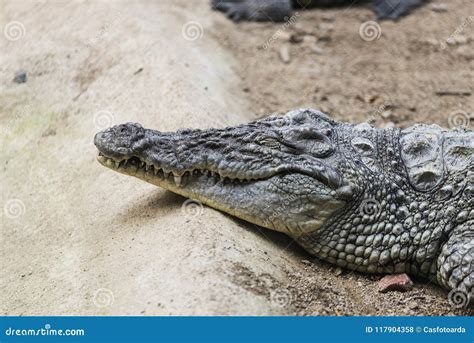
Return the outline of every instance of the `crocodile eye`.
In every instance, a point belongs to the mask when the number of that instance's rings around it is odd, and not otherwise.
[[[372,154],[375,150],[374,144],[368,139],[366,138],[359,137],[355,137],[351,142],[352,145],[356,150],[364,155],[372,155]]]
[[[308,151],[309,151],[311,155],[313,155],[317,157],[326,157],[333,153],[334,150],[333,145],[327,142],[316,140],[312,140],[314,141],[308,141],[307,143]]]
[[[326,157],[333,153],[335,149],[330,139],[326,134],[328,130],[321,131],[311,127],[303,127],[296,129],[286,131],[283,136],[284,137],[283,144],[293,149],[298,153],[307,154],[321,158]]]

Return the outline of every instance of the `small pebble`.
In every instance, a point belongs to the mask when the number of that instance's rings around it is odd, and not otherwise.
[[[429,37],[431,38],[427,38],[421,41],[423,43],[429,44],[430,45],[437,46],[441,43],[435,38]]]
[[[457,44],[466,44],[468,41],[467,37],[463,35],[456,35],[454,39]]]
[[[335,21],[335,17],[332,15],[327,14],[323,14],[321,19],[326,22],[333,22]]]
[[[378,282],[379,292],[384,293],[388,292],[395,291],[405,292],[411,290],[413,287],[413,283],[407,274],[403,273],[404,274],[397,274],[389,275],[385,276]]]
[[[466,45],[467,46],[461,46],[456,50],[456,54],[465,58],[469,60],[474,60],[474,49]]]
[[[289,63],[290,61],[289,47],[285,45],[281,47],[279,53],[281,60],[285,63]]]
[[[408,305],[408,306],[411,310],[415,310],[419,309],[419,304],[415,301],[411,301]]]
[[[382,112],[381,115],[384,119],[387,119],[393,116],[391,115],[393,114],[391,110],[386,110]]]
[[[320,47],[317,46],[313,46],[311,49],[313,53],[320,55],[324,52],[323,51]]]
[[[285,41],[289,41],[291,39],[292,33],[291,33],[284,31],[282,32],[278,32],[277,37],[279,39]]]
[[[448,11],[448,5],[444,3],[436,3],[431,5],[431,10],[435,12],[444,12]]]
[[[27,80],[27,75],[26,71],[21,70],[16,72],[13,81],[16,83],[25,83]]]
[[[303,41],[304,37],[303,35],[296,33],[295,33],[290,36],[289,41],[291,43],[298,44],[296,43],[301,43]]]

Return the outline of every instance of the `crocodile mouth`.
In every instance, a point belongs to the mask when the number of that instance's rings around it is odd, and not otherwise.
[[[193,169],[179,174],[157,165],[144,161],[138,157],[130,157],[119,159],[109,157],[100,152],[97,159],[101,164],[113,170],[126,175],[135,177],[152,184],[166,189],[172,192],[197,201],[255,224],[297,236],[307,232],[313,231],[319,227],[328,213],[342,206],[344,202],[339,199],[339,193],[344,187],[338,189],[328,185],[334,181],[320,173],[318,179],[313,175],[308,175],[308,171],[300,170],[296,167],[268,168],[256,175],[248,176],[248,178],[233,178],[209,169]],[[300,197],[311,199],[311,203],[294,209],[290,204],[297,202]],[[300,194],[295,194],[292,185],[296,182],[306,185]],[[288,222],[288,212],[293,216],[301,215],[304,221],[298,224],[296,220]]]
[[[334,172],[331,168],[321,167],[317,169],[309,169],[299,166],[288,165],[284,164],[275,168],[266,168],[260,171],[252,171],[247,174],[239,173],[238,177],[227,171],[220,171],[209,169],[196,168],[178,172],[171,170],[135,156],[118,160],[114,158],[106,156],[100,151],[97,159],[102,165],[121,173],[139,178],[151,183],[167,188],[165,185],[180,188],[184,187],[189,183],[196,180],[202,180],[203,177],[218,182],[238,184],[247,183],[270,179],[276,175],[294,173],[305,175],[314,179],[326,187],[332,190],[338,189],[342,184],[342,179],[338,173]]]
[[[135,156],[119,160],[105,156],[101,153],[98,154],[98,160],[101,164],[109,168],[126,175],[138,177],[139,178],[152,183],[160,182],[167,182],[173,186],[178,187],[184,187],[191,181],[203,177],[203,176],[216,181],[219,181],[231,183],[248,183],[269,178],[275,175],[276,173],[265,175],[261,177],[250,176],[247,178],[240,178],[229,176],[223,176],[216,171],[205,169],[193,169],[179,174],[152,163],[148,163]]]

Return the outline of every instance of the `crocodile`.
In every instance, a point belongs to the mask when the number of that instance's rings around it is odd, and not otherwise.
[[[346,269],[367,273],[388,274],[405,273],[434,282],[462,297],[462,301],[472,304],[474,279],[474,132],[464,126],[448,130],[435,125],[417,124],[405,129],[391,128],[379,129],[367,123],[354,124],[336,121],[323,113],[312,109],[298,109],[281,116],[275,115],[246,124],[218,129],[186,129],[175,132],[161,132],[144,128],[140,124],[128,123],[109,128],[96,134],[93,141],[98,149],[98,162],[118,172],[138,178],[260,226],[287,234],[313,256]]]
[[[368,2],[368,0],[212,0],[211,5],[212,9],[224,12],[226,16],[236,22],[243,20],[252,21],[266,21],[281,22],[289,19],[293,9],[303,9],[317,7],[351,6],[355,3],[361,3]],[[390,19],[395,20],[407,14],[413,9],[421,5],[425,0],[372,0],[372,7],[378,19]]]

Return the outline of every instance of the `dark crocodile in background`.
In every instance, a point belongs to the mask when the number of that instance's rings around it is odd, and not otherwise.
[[[368,0],[212,0],[212,9],[224,12],[226,16],[235,21],[247,20],[248,21],[266,21],[281,22],[289,19],[293,9],[303,9],[319,7],[328,7],[343,6],[350,7],[356,4],[361,4],[369,2]],[[421,0],[372,0],[372,7],[378,19],[390,19],[394,20],[409,13],[413,9],[421,5],[425,1]]]
[[[286,233],[313,255],[344,268],[369,273],[406,273],[435,282],[447,289],[459,292],[472,302],[474,279],[474,132],[466,128],[446,130],[436,125],[416,125],[402,130],[393,128],[379,129],[367,124],[338,123],[316,110],[302,109],[290,112],[284,116],[274,116],[242,125],[222,129],[182,130],[175,133],[163,133],[130,123],[113,127],[97,134],[94,141],[99,151],[98,160],[105,166],[122,173],[134,176],[266,228]]]

